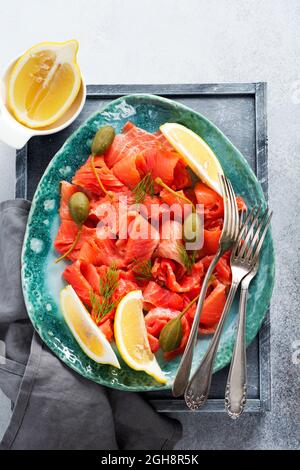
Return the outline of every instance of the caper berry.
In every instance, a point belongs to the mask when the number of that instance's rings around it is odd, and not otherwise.
[[[175,350],[180,345],[182,337],[183,332],[182,331],[181,316],[180,314],[168,322],[163,328],[160,333],[159,339],[159,343],[161,348],[164,352],[169,352]]]
[[[101,155],[105,153],[113,142],[115,135],[115,131],[113,127],[111,126],[105,126],[101,128],[100,128],[95,135],[93,140],[91,150],[93,155]]]
[[[88,216],[89,210],[89,200],[87,196],[82,192],[76,192],[70,197],[69,202],[69,208],[72,218],[76,224],[80,226],[84,223]]]

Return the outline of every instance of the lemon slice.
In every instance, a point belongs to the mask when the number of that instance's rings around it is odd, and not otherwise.
[[[119,351],[123,359],[131,369],[145,372],[161,383],[166,383],[167,381],[154,355],[151,351],[149,343],[142,309],[143,305],[143,298],[141,290],[136,290],[128,293],[120,302],[117,308],[114,323],[114,331],[116,343]]]
[[[61,307],[64,318],[72,333],[82,350],[93,360],[98,363],[105,364],[110,364],[120,369],[120,365],[116,356],[109,342],[101,331],[93,321],[88,312],[82,303],[71,285],[69,285],[61,291]]]
[[[13,68],[9,78],[8,87],[8,106],[18,121],[32,128],[40,128],[48,126],[57,120],[71,106],[79,91],[81,83],[81,74],[76,59],[78,48],[78,43],[75,39],[62,43],[56,43],[46,42],[35,45],[24,53],[17,61]]]
[[[180,124],[174,123],[165,123],[160,128],[161,131],[166,138],[170,143],[183,158],[186,163],[192,170],[202,181],[221,195],[222,195],[219,179],[219,174],[223,174],[223,171],[218,159],[212,150],[202,138],[186,127]]]

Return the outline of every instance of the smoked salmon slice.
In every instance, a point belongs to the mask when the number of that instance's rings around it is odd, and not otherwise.
[[[105,155],[104,159],[108,168],[112,170],[113,174],[128,187],[132,189],[140,180],[146,174],[150,172],[153,179],[160,177],[167,185],[175,185],[179,190],[191,184],[191,179],[184,162],[180,159],[180,155],[175,151],[161,134],[152,134],[142,129],[138,128],[132,123],[128,122],[124,127],[122,133],[116,136],[113,143]]]
[[[54,241],[54,246],[59,253],[64,254],[71,246],[74,241],[78,231],[78,226],[73,220],[63,219],[59,228],[58,232]],[[96,229],[87,227],[83,225],[81,234],[76,246],[72,252],[68,255],[68,259],[73,260],[77,260],[80,250],[85,241],[87,241],[95,237],[96,233]]]
[[[176,277],[176,269],[173,262],[165,258],[160,261],[156,260],[152,270],[154,278],[158,278],[159,280],[164,282],[169,289],[174,292],[183,293],[193,291],[194,297],[195,297],[200,289],[204,275],[204,268],[201,260],[193,265],[191,273],[186,274]]]
[[[76,185],[98,195],[104,195],[95,175],[91,163],[91,157],[89,157],[87,161],[75,174],[73,178],[72,183]],[[113,174],[105,164],[104,157],[99,156],[95,158],[95,166],[97,174],[106,190],[111,191],[117,192],[121,192],[126,190],[123,183]]]
[[[226,286],[218,281],[213,282],[213,288],[206,298],[204,304],[200,319],[200,328],[215,328],[220,318],[224,308],[226,300]],[[195,312],[195,307],[189,310],[188,313],[192,322]]]
[[[224,208],[223,201],[222,197],[213,190],[203,183],[198,182],[196,185],[194,190],[196,195],[197,203],[203,205],[204,211],[204,216],[205,220],[212,220],[220,218],[224,216]]]
[[[137,127],[131,122],[127,122],[124,127],[121,134],[117,135],[109,149],[105,155],[105,161],[108,167],[108,168],[112,168],[114,165],[127,156],[128,152],[132,153],[131,154],[139,152],[147,146],[147,144],[153,145],[156,141],[155,136],[154,136],[146,131]]]
[[[130,225],[128,231],[129,235],[128,242],[126,246],[126,252],[124,261],[125,265],[132,263],[132,261],[141,259],[146,260],[150,259],[159,243],[159,234],[155,227],[152,226],[145,218],[140,215],[137,215]]]
[[[141,176],[139,168],[145,168],[145,162],[142,155],[136,154],[132,154],[127,157],[122,159],[115,164],[112,169],[113,174],[124,184],[129,188],[132,189],[141,181]]]
[[[150,281],[147,286],[143,292],[144,300],[146,306],[153,307],[161,307],[180,310],[183,308],[184,301],[183,297],[176,293],[172,292],[168,289],[162,287],[154,281]]]
[[[77,261],[72,264],[67,266],[64,271],[63,276],[67,283],[73,287],[77,294],[84,304],[91,306],[90,297],[90,293],[92,289],[91,285],[85,277],[82,271],[82,267],[85,266],[82,262]]]
[[[72,220],[72,218],[69,209],[69,201],[71,197],[74,193],[78,191],[78,188],[74,185],[73,185],[66,181],[62,181],[60,185],[61,197],[59,213],[60,217],[61,220],[65,219]]]

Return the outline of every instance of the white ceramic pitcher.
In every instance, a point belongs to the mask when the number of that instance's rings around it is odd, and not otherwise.
[[[69,109],[56,121],[51,125],[40,130],[38,129],[32,129],[25,126],[18,122],[10,112],[7,106],[6,93],[9,75],[15,63],[18,59],[14,59],[7,68],[1,79],[0,86],[0,141],[1,141],[17,149],[22,148],[32,136],[53,134],[63,129],[69,125],[74,121],[81,111],[85,102],[86,96],[86,88],[84,78],[82,77],[81,87],[75,100]]]

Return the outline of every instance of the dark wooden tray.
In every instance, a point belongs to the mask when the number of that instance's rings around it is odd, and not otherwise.
[[[45,169],[49,162],[71,133],[96,110],[100,109],[108,102],[120,96],[135,93],[149,93],[161,95],[183,103],[204,115],[213,122],[223,131],[242,153],[257,176],[267,198],[268,180],[266,114],[266,84],[262,83],[238,84],[196,84],[174,85],[88,85],[87,90],[87,100],[82,112],[75,122],[66,129],[57,134],[32,138],[26,146],[17,152],[16,161],[16,197],[32,199],[37,185]],[[248,395],[247,412],[262,412],[270,410],[270,373],[269,312],[258,335],[247,350],[248,360]],[[205,407],[201,408],[200,412],[224,412],[224,393],[228,369],[227,367],[214,375],[210,397]],[[188,411],[182,399],[174,399],[169,391],[145,393],[156,408],[163,412],[179,412]]]

